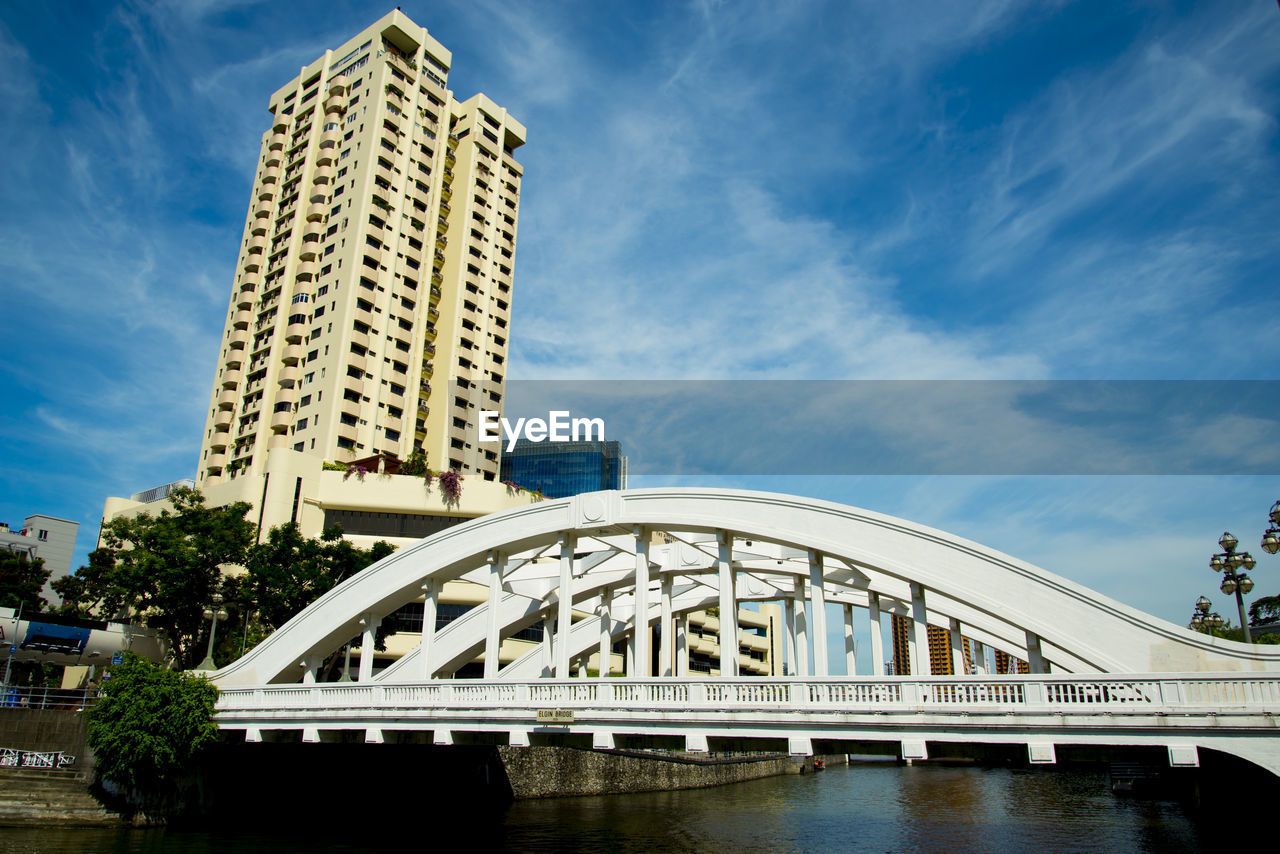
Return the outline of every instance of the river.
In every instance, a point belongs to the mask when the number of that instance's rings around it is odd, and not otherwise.
[[[289,852],[386,850],[391,844],[403,849],[645,852],[904,851],[943,852],[1073,851],[1150,852],[1210,850],[1221,832],[1178,802],[1120,799],[1110,793],[1105,772],[903,765],[887,763],[833,768],[814,775],[776,777],[712,789],[518,802],[501,811],[431,816],[427,804],[414,843],[406,845],[403,827],[392,832],[376,818],[342,814],[340,796],[311,815],[282,815],[278,834],[239,833],[227,825],[212,831],[0,828],[0,852],[36,851],[63,854],[122,852],[233,852],[284,854]],[[462,830],[462,838],[449,844],[441,830],[446,823]]]

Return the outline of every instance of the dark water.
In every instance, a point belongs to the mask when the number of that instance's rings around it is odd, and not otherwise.
[[[429,803],[409,826],[389,831],[382,817],[344,814],[341,788],[312,814],[279,816],[278,832],[239,834],[227,823],[219,831],[137,831],[0,828],[0,852],[242,852],[367,851],[406,847],[438,850],[767,852],[780,851],[1068,852],[1072,851],[1147,852],[1211,850],[1225,838],[1179,803],[1114,798],[1104,773],[929,766],[905,767],[886,765],[835,767],[816,775],[778,777],[704,790],[522,802],[499,812],[435,815]],[[446,827],[460,834],[450,840]]]

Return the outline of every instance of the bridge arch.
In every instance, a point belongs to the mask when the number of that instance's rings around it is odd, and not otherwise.
[[[926,626],[937,625],[1030,662],[1033,672],[1137,673],[1280,670],[1280,651],[1211,638],[1156,618],[1011,556],[945,532],[856,507],[790,495],[723,489],[660,488],[585,494],[480,517],[407,546],[331,590],[244,657],[213,675],[221,686],[311,681],[316,665],[363,631],[369,640],[379,620],[402,606],[425,598],[428,615],[443,583],[461,578],[490,586],[489,600],[437,633],[428,618],[420,645],[376,677],[385,681],[431,681],[454,670],[540,618],[560,623],[546,650],[535,651],[499,670],[496,654],[486,655],[486,678],[515,680],[569,676],[571,661],[620,638],[628,638],[638,661],[649,662],[649,631],[635,631],[636,625],[663,625],[679,643],[680,614],[718,604],[725,619],[722,635],[736,637],[737,603],[752,600],[783,600],[795,614],[796,655],[808,675],[826,676],[826,603],[910,616],[914,673],[923,673]],[[660,650],[658,670],[628,676],[680,675],[668,640]],[[724,644],[724,672],[736,676],[736,644]],[[362,657],[361,680],[372,681],[371,657]],[[873,660],[885,660],[872,631]]]

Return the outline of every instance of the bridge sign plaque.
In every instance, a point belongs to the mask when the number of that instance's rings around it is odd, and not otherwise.
[[[559,709],[551,710],[541,709],[536,711],[536,718],[538,723],[563,724],[574,723],[574,711],[570,709]]]

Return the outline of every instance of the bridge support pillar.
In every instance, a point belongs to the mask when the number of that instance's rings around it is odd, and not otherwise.
[[[248,727],[245,732],[245,739],[246,743],[260,743],[262,740],[261,730],[256,727]]]
[[[1028,655],[1027,662],[1031,674],[1043,674],[1048,672],[1044,658],[1043,660],[1039,636],[1027,630],[1025,634],[1027,651]]]
[[[508,745],[514,747],[526,747],[530,746],[530,739],[528,730],[514,730],[509,733]]]
[[[797,659],[795,598],[786,598],[784,604],[784,621],[783,634],[785,662],[788,668],[787,675],[798,675]]]
[[[976,640],[971,640],[974,669],[976,675],[987,675],[988,671],[986,656],[986,645]]]
[[[432,579],[423,583],[424,601],[423,619],[419,655],[420,678],[424,681],[430,680],[434,675],[431,663],[432,649],[436,628],[438,599],[440,587],[440,583]]]
[[[314,684],[316,681],[316,671],[322,663],[322,660],[315,656],[309,656],[300,663],[303,668],[303,684]]]
[[[915,760],[924,760],[928,758],[927,743],[923,740],[903,740],[901,743],[901,753],[902,759],[909,762]]]
[[[454,743],[451,730],[445,729],[438,729],[433,732],[433,743],[437,745],[451,745]]]
[[[813,754],[812,739],[807,737],[788,736],[788,752],[794,756],[808,756]]]
[[[885,676],[885,663],[882,628],[881,621],[879,593],[869,592],[868,597],[868,607],[870,626],[870,640],[872,663],[872,673],[876,676]]]
[[[372,679],[377,629],[380,624],[381,618],[370,614],[361,620],[364,625],[358,675],[358,682],[362,684],[367,683]]]
[[[856,647],[853,624],[853,606],[847,604],[842,607],[843,617],[844,641],[846,674],[851,676],[857,674],[856,655]]]
[[[379,728],[366,728],[364,735],[365,744],[380,744],[384,743],[383,731]]]
[[[924,677],[930,675],[930,665],[928,652],[927,617],[924,588],[916,582],[910,582],[912,622],[911,641],[909,645],[911,676]]]
[[[963,641],[960,623],[957,619],[951,618],[949,624],[949,636],[952,665],[952,675],[960,675],[966,672],[964,657]]]
[[[317,728],[313,727],[303,727],[302,743],[320,743],[320,738]]]
[[[704,753],[708,752],[708,743],[706,734],[696,733],[687,733],[685,736],[685,751],[693,753]]]
[[[593,749],[602,750],[609,750],[614,749],[615,745],[614,736],[612,732],[607,730],[595,730],[592,734],[592,743]]]
[[[637,676],[648,679],[652,674],[652,662],[650,650],[649,612],[649,532],[642,527],[636,525],[633,531],[635,540],[635,594],[634,643],[636,668],[634,672],[628,670],[628,677]]]
[[[572,572],[574,560],[575,537],[572,532],[565,532],[560,535],[560,570],[558,594],[558,614],[554,655],[555,663],[555,678],[565,679],[570,677],[570,649],[569,638],[572,620]]]
[[[689,673],[688,617],[687,612],[678,618],[676,632],[676,649],[678,672],[679,677],[688,677]]]
[[[721,530],[717,535],[718,545],[719,612],[720,632],[720,651],[721,675],[729,677],[736,677],[740,675],[739,666],[739,648],[737,624],[736,585],[736,572],[733,567],[733,538],[731,533]]]
[[[804,604],[806,593],[804,577],[797,577],[795,583],[796,589],[794,622],[795,628],[796,676],[811,676],[809,657],[808,628]]]
[[[610,612],[612,592],[611,588],[607,587],[601,590],[598,614],[600,620],[599,641],[599,661],[598,674],[600,678],[607,679],[611,675],[612,655],[612,641],[611,637],[612,623]]]
[[[1028,760],[1030,764],[1056,764],[1055,744],[1051,743],[1028,743]]]
[[[487,556],[489,567],[489,583],[486,618],[486,634],[484,672],[484,679],[489,680],[496,679],[499,671],[499,651],[501,642],[500,627],[498,616],[499,601],[502,591],[504,564],[503,554],[492,551]]]
[[[1168,745],[1169,763],[1171,767],[1199,767],[1198,747],[1194,744]]]
[[[541,644],[542,666],[542,678],[549,678],[553,671],[553,649],[554,623],[554,612],[549,607],[543,614],[543,638]]]
[[[660,633],[659,675],[669,677],[673,675],[672,659],[673,643],[672,593],[673,581],[671,574],[664,574],[661,580]]]
[[[813,676],[818,677],[826,677],[829,673],[829,661],[827,641],[824,580],[823,575],[823,556],[815,551],[808,551],[809,573],[808,623],[812,627],[813,647]]]

